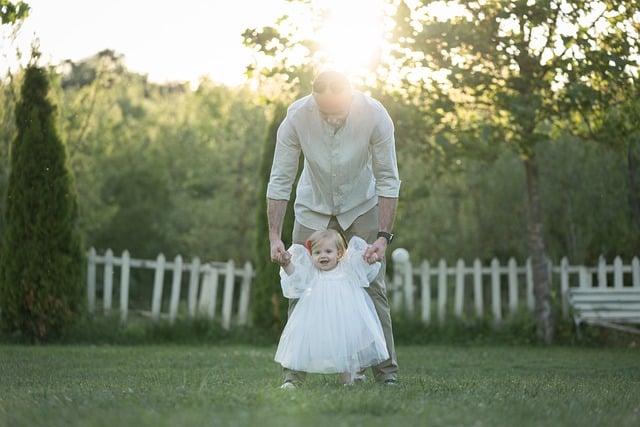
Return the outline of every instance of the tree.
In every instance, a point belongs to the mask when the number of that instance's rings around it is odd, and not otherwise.
[[[402,3],[397,16],[401,44],[420,65],[442,77],[440,83],[456,107],[482,116],[475,139],[482,141],[490,133],[493,140],[502,140],[521,157],[525,171],[529,215],[527,239],[532,260],[538,338],[547,344],[552,341],[554,328],[542,217],[542,204],[536,148],[539,142],[549,140],[553,119],[570,116],[589,104],[604,103],[609,99],[603,83],[615,86],[628,78],[637,50],[637,32],[630,31],[638,26],[637,5],[632,1],[560,0],[535,1],[521,0],[500,1],[498,0],[449,2],[455,13],[443,19],[429,0],[414,8]]]
[[[55,107],[48,99],[49,83],[46,70],[33,64],[26,68],[21,90],[21,97],[16,107],[16,135],[11,148],[11,160],[8,187],[6,195],[5,227],[0,255],[0,299],[2,328],[8,331],[19,331],[34,340],[50,338],[62,332],[76,320],[82,311],[84,299],[83,272],[84,258],[81,239],[77,229],[78,206],[73,177],[68,168],[65,146],[57,132],[54,115]]]
[[[29,10],[30,9],[27,3],[23,1],[14,2],[7,0],[0,0],[0,25],[12,25],[24,19],[28,16]]]

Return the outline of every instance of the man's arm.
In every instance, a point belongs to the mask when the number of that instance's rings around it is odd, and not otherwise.
[[[395,218],[395,213],[397,208],[398,198],[395,198],[379,196],[378,198],[379,214],[379,231],[392,232]]]
[[[267,212],[269,228],[270,252],[272,261],[284,266],[288,263],[290,256],[288,252],[287,252],[281,239],[283,222],[288,201],[286,200],[278,200],[267,198]]]
[[[376,193],[378,197],[379,219],[379,231],[392,232],[395,218],[401,182],[398,171],[393,122],[387,111],[383,107],[378,118],[370,141],[372,156],[372,167],[376,183]],[[379,237],[365,252],[365,259],[371,263],[379,260],[384,257],[388,241],[383,237]]]
[[[271,245],[271,260],[281,265],[287,262],[290,256],[286,250],[281,239],[283,223],[289,198],[298,168],[301,149],[297,135],[288,115],[277,128],[276,144],[270,176],[266,194],[267,200],[267,212],[269,228],[269,237]]]

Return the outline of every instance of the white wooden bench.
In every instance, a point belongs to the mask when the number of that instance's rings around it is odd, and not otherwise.
[[[640,330],[637,325],[640,325],[640,288],[635,287],[631,288],[570,288],[569,293],[569,302],[572,308],[578,336],[580,336],[580,324],[585,323],[611,328],[633,333],[640,334]]]

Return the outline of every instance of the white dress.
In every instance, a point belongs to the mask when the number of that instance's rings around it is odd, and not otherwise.
[[[381,363],[389,358],[381,324],[372,301],[365,289],[378,273],[381,266],[380,262],[369,264],[361,257],[368,245],[361,237],[354,236],[350,239],[345,255],[332,270],[325,271],[316,268],[308,251],[303,245],[294,244],[288,249],[295,270],[290,276],[280,267],[281,287],[286,298],[299,298],[280,337],[274,360],[289,369],[308,372],[322,373],[354,372],[363,368]]]

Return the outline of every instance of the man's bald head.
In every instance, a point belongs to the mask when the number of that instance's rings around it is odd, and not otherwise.
[[[322,113],[332,116],[346,116],[352,99],[352,89],[351,84],[347,75],[339,71],[331,69],[327,69],[320,72],[313,81],[313,95]]]

